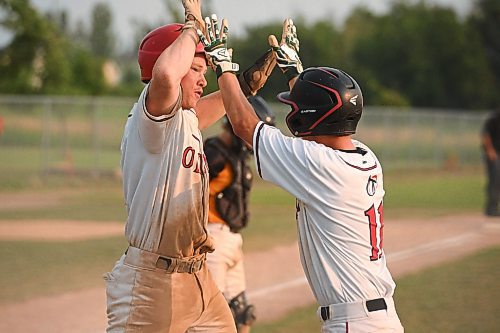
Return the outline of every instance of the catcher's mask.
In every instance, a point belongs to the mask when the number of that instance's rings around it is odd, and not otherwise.
[[[256,114],[260,120],[269,125],[275,126],[275,116],[268,104],[263,98],[258,95],[253,96],[249,96],[247,99],[253,108]],[[223,123],[226,127],[232,131],[232,128],[226,115],[223,119]]]
[[[354,79],[346,73],[338,69],[323,67],[307,69],[300,74],[295,84],[290,92],[282,92],[277,97],[283,103],[290,105],[292,109],[286,117],[286,123],[293,135],[298,137],[322,135],[331,135],[340,136],[354,134],[362,113],[363,105],[363,99],[361,89]]]
[[[141,81],[145,83],[149,82],[152,77],[152,70],[158,58],[162,52],[174,42],[181,33],[183,25],[179,23],[174,23],[159,27],[149,32],[143,39],[140,44],[138,52],[138,61],[141,72]],[[202,43],[198,43],[196,47],[195,54],[205,55],[204,48]]]
[[[269,106],[263,98],[258,95],[254,95],[256,96],[250,96],[247,98],[254,110],[259,119],[265,123],[272,126],[275,126],[275,116]]]
[[[275,120],[275,116],[268,104],[263,98],[258,95],[253,96],[249,96],[247,99],[252,106],[256,114],[260,120],[269,125],[274,126],[276,125]],[[233,135],[234,140],[232,145],[237,149],[245,150],[246,151],[251,152],[246,145],[243,140],[236,136],[228,120],[227,115],[223,119],[223,124]]]

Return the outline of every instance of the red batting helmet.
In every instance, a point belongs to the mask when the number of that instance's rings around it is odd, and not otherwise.
[[[305,136],[328,135],[340,136],[354,134],[363,109],[363,99],[361,89],[355,80],[349,75],[341,70],[327,67],[305,69],[299,76],[291,91],[278,94],[278,100],[289,105],[293,108],[286,118],[287,125],[293,135],[301,137]]]
[[[138,52],[138,61],[141,72],[141,80],[144,82],[148,82],[152,77],[152,70],[158,58],[162,52],[174,42],[181,33],[183,25],[178,23],[173,23],[156,28],[147,34],[143,39],[140,44]],[[202,43],[198,43],[194,54],[204,54],[204,49]]]

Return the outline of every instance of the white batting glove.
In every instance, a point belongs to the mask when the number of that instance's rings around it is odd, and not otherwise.
[[[226,19],[222,19],[222,25],[220,29],[219,28],[218,20],[216,15],[213,13],[210,20],[207,16],[205,20],[206,31],[204,35],[199,29],[198,34],[205,50],[207,60],[212,69],[214,70],[218,78],[225,72],[230,72],[237,73],[239,70],[239,65],[232,62],[232,50],[227,48],[227,44],[228,24]]]
[[[289,81],[299,75],[303,70],[303,66],[298,54],[299,50],[299,41],[297,35],[296,28],[291,19],[287,18],[284,22],[281,42],[279,43],[274,35],[270,35],[268,39],[269,43],[273,50],[278,66],[287,77]]]

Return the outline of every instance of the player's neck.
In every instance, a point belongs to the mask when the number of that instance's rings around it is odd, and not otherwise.
[[[353,143],[352,144],[352,139],[350,135],[342,136],[336,136],[323,135],[319,136],[315,136],[303,137],[303,139],[316,142],[324,145],[333,149],[344,150],[352,150],[356,149]]]

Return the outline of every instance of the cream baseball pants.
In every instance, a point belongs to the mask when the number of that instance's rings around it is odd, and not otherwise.
[[[231,232],[229,228],[226,224],[216,223],[208,223],[208,231],[213,240],[215,247],[215,251],[207,254],[207,266],[214,279],[215,283],[223,293],[228,301],[235,297],[246,289],[246,285],[242,246],[242,238],[241,234]]]
[[[215,284],[203,260],[192,272],[178,272],[169,270],[165,262],[170,264],[157,254],[136,249],[129,248],[116,264],[111,272],[105,274],[107,299],[108,333],[128,332],[155,333],[235,333],[236,329],[232,314],[224,297]]]

